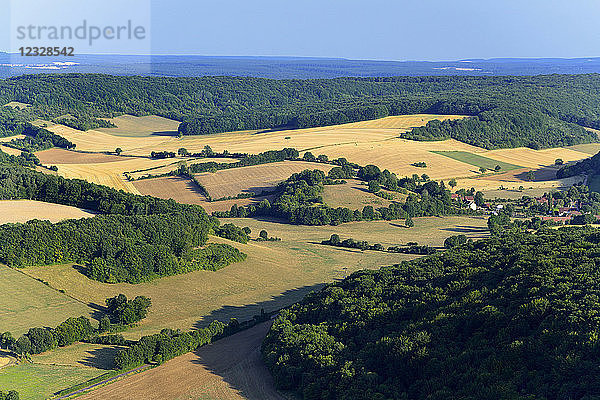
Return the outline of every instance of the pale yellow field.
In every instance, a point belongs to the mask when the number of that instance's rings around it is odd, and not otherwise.
[[[339,125],[340,128],[350,128],[373,129],[394,129],[407,130],[414,127],[426,125],[429,122],[436,119],[441,121],[448,120],[452,120],[465,118],[465,116],[459,115],[446,115],[424,114],[414,114],[416,115],[393,116],[372,120]]]
[[[182,138],[163,136],[137,137],[119,137],[96,131],[81,132],[62,126],[54,125],[49,128],[77,144],[77,149],[93,151],[112,151],[117,146],[122,148],[126,154],[146,155],[155,150],[177,151],[181,146],[191,151],[199,151],[208,144],[216,151],[228,150],[237,152],[258,153],[263,151],[293,147],[302,152],[309,151],[316,155],[324,154],[332,158],[344,157],[360,165],[373,164],[402,176],[427,174],[432,179],[442,179],[474,177],[478,175],[478,168],[468,164],[437,154],[430,151],[465,151],[478,154],[496,160],[536,169],[553,164],[556,158],[562,158],[566,162],[583,159],[590,154],[566,148],[550,149],[537,151],[525,148],[495,150],[489,151],[454,140],[427,142],[412,141],[398,138],[400,132],[415,126],[423,125],[430,120],[444,117],[432,115],[407,115],[335,126],[305,129],[261,132],[242,132],[197,136],[189,136]],[[421,161],[427,163],[427,168],[412,167],[412,163]],[[461,116],[448,116],[455,119]]]
[[[90,217],[94,216],[94,213],[74,207],[63,205],[30,200],[0,200],[0,224],[11,223],[23,223],[33,219],[48,220],[52,222],[56,222],[68,219],[76,219]]]
[[[172,135],[177,133],[180,122],[154,115],[138,117],[126,114],[115,118],[105,119],[116,125],[118,128],[99,128],[98,131],[117,136],[134,137],[144,137],[152,135]]]
[[[24,135],[13,135],[15,136],[4,137],[0,137],[0,143],[7,142],[9,142],[14,139],[22,139],[26,136]]]
[[[71,178],[84,179],[90,182],[104,185],[136,194],[140,194],[131,181],[128,181],[125,174],[133,171],[147,169],[157,167],[163,167],[159,170],[144,171],[131,174],[137,177],[149,174],[155,174],[167,172],[174,170],[178,168],[178,162],[200,162],[213,160],[215,159],[197,159],[193,158],[179,159],[170,158],[168,159],[152,159],[139,157],[141,158],[122,158],[122,161],[76,164],[65,164],[51,163],[58,167],[58,174],[66,178]]]
[[[441,246],[446,237],[463,233],[475,238],[485,236],[486,219],[464,217],[414,218],[415,228],[404,228],[403,221],[383,221],[350,223],[337,226],[310,227],[247,219],[223,220],[242,226],[249,226],[252,230],[251,237],[256,237],[261,229],[266,229],[269,235],[282,238],[282,242],[258,242],[252,241],[245,245],[218,238],[210,238],[215,242],[231,243],[249,256],[245,261],[231,265],[216,272],[197,271],[182,275],[166,277],[150,282],[135,285],[127,284],[106,284],[88,279],[70,265],[26,268],[24,273],[49,282],[50,286],[66,290],[67,294],[85,303],[103,304],[106,298],[122,293],[130,297],[141,295],[152,297],[152,305],[148,317],[137,327],[127,332],[126,336],[134,338],[142,334],[154,333],[165,327],[188,329],[194,326],[201,326],[216,318],[226,321],[233,317],[243,320],[250,319],[263,308],[268,311],[287,305],[299,300],[309,291],[319,287],[322,283],[339,279],[356,270],[391,265],[416,256],[338,248],[316,244],[336,233],[345,238],[349,237],[387,245],[406,243],[412,241],[430,245]]]
[[[253,192],[258,195],[264,190],[271,189],[280,182],[288,178],[293,174],[309,169],[318,169],[327,173],[334,166],[327,164],[312,163],[300,161],[285,161],[273,163],[223,170],[212,173],[203,173],[194,175],[196,178],[208,192],[213,199],[217,199],[230,196],[235,196],[243,192]]]
[[[590,156],[586,153],[566,148],[558,148],[539,150],[535,150],[527,148],[517,148],[513,149],[504,149],[488,151],[479,155],[493,159],[526,167],[536,169],[541,167],[553,165],[556,159],[560,158],[565,162],[581,160]]]
[[[22,151],[17,149],[6,146],[4,146],[0,145],[0,150],[4,152],[5,153],[16,156],[20,155]]]

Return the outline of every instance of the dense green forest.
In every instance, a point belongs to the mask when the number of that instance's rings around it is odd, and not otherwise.
[[[49,119],[68,114],[85,121],[125,113],[136,115],[156,114],[183,122],[179,129],[181,134],[203,134],[248,129],[268,129],[278,127],[300,128],[329,125],[403,114],[420,113],[459,114],[474,117],[460,122],[441,124],[433,123],[406,136],[420,141],[450,137],[488,148],[523,146],[538,148],[595,141],[597,136],[582,127],[600,128],[600,75],[556,75],[525,77],[426,77],[348,78],[305,80],[276,80],[236,77],[170,78],[162,77],[121,77],[91,74],[23,76],[0,81],[0,102],[19,101],[32,104],[31,114]]]
[[[101,213],[97,217],[54,223],[36,220],[23,224],[8,224],[0,226],[0,261],[10,266],[45,265],[70,262],[83,264],[88,277],[104,282],[122,282],[137,283],[160,277],[201,269],[214,271],[231,263],[243,260],[246,256],[233,247],[223,244],[210,244],[205,246],[209,233],[218,227],[218,220],[207,215],[201,207],[181,204],[168,200],[136,195],[79,180],[73,180],[51,175],[47,175],[14,165],[0,165],[0,199],[28,199],[68,205],[83,208]],[[8,158],[6,162],[16,161]]]
[[[515,233],[457,246],[445,252],[374,271],[357,272],[339,283],[331,284],[280,313],[263,345],[262,353],[280,388],[297,390],[307,399],[585,399],[597,398],[600,388],[600,342],[598,338],[600,327],[600,269],[596,266],[600,247],[600,230],[589,228],[543,229],[537,233]]]

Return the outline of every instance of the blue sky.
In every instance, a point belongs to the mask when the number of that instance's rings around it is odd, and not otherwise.
[[[600,15],[600,0],[455,0],[251,0],[176,0],[166,1],[148,0],[143,3],[151,10],[151,50],[153,54],[178,54],[266,56],[307,56],[389,60],[451,60],[467,58],[517,57],[583,57],[600,56],[600,30],[596,21]],[[0,0],[0,26],[10,30],[9,1]],[[105,0],[79,0],[80,4],[89,4],[91,9],[107,11]],[[136,9],[120,6],[118,17],[136,19]],[[10,31],[0,37],[0,50],[11,49]],[[38,5],[29,10],[30,15],[44,16]],[[69,15],[68,7],[62,14],[64,19],[78,20],[78,15]],[[31,0],[15,0],[21,8]],[[58,2],[44,1],[56,9]],[[97,11],[108,19],[110,14]]]

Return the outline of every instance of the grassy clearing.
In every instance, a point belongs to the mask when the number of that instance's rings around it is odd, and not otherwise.
[[[508,171],[521,168],[520,166],[500,161],[497,161],[480,155],[467,152],[463,151],[431,151],[434,153],[442,155],[458,161],[460,161],[480,168],[482,167],[487,169],[492,170],[498,165],[501,167],[501,171]]]
[[[30,200],[0,200],[0,224],[11,223],[23,223],[33,219],[46,220],[53,222],[58,222],[67,219],[76,219],[89,217],[93,217],[95,213],[78,208],[64,205]]]
[[[485,236],[486,220],[465,217],[415,218],[415,227],[410,229],[405,228],[402,221],[384,221],[351,223],[338,226],[311,227],[282,224],[275,221],[263,221],[251,219],[235,219],[222,221],[251,227],[254,238],[261,229],[266,229],[270,235],[282,238],[282,242],[250,242],[244,245],[219,238],[210,238],[215,242],[230,243],[248,255],[246,260],[215,272],[207,271],[197,271],[186,274],[162,278],[151,282],[136,285],[124,284],[106,284],[91,280],[69,265],[25,268],[25,273],[46,280],[54,287],[65,289],[68,294],[87,303],[103,304],[106,298],[122,293],[130,297],[141,295],[151,297],[153,304],[147,318],[136,327],[126,333],[126,337],[135,338],[142,334],[154,333],[165,327],[188,329],[195,326],[202,326],[216,318],[227,322],[232,316],[242,320],[250,319],[263,308],[267,311],[280,308],[299,300],[308,292],[318,287],[323,283],[339,279],[356,270],[394,264],[415,257],[409,255],[336,248],[317,244],[332,234],[388,245],[392,245],[414,241],[424,244],[441,246],[446,237],[462,233],[475,237]]]
[[[15,336],[20,335],[32,327],[45,326],[55,326],[70,317],[77,316],[91,316],[95,310],[31,278],[16,270],[0,265],[0,332],[9,331]]]
[[[76,343],[70,346],[58,348],[44,353],[32,356],[32,361],[37,364],[56,365],[79,367],[88,367],[103,370],[110,370],[114,368],[114,358],[116,354],[122,347],[118,346],[111,346],[83,343]]]
[[[328,185],[324,187],[323,198],[324,203],[332,207],[346,207],[353,210],[362,208],[368,205],[375,207],[383,207],[388,205],[392,202],[379,197],[372,193],[368,192],[368,187],[364,182],[357,180],[349,179],[346,184],[340,185]],[[399,193],[395,193],[384,191],[390,193],[396,197],[395,201],[404,201],[406,196]]]
[[[47,365],[25,362],[18,365],[0,369],[0,387],[3,390],[16,390],[20,393],[20,398],[30,400],[47,399],[60,390],[103,374],[105,371],[100,370],[93,368],[53,365]]]

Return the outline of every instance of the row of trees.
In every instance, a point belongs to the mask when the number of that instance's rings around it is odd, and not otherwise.
[[[117,126],[108,120],[95,118],[88,115],[83,115],[78,117],[67,117],[54,120],[54,122],[82,131],[87,131],[92,129],[103,128],[113,128]]]
[[[88,338],[97,333],[97,331],[91,324],[88,318],[82,317],[74,318],[73,316],[54,328],[42,327],[30,328],[27,333],[15,340],[9,332],[5,332],[0,335],[0,347],[13,352],[19,356],[37,354],[59,347],[63,347]]]
[[[597,395],[600,376],[596,361],[600,355],[596,332],[600,329],[600,271],[595,265],[600,246],[600,234],[593,228],[563,228],[559,230],[542,229],[535,234],[509,232],[505,235],[468,243],[434,255],[374,271],[361,271],[306,297],[300,302],[280,312],[262,346],[262,354],[280,389],[299,391],[304,399],[325,398],[348,399],[460,399],[501,398],[522,399],[541,398],[555,400],[567,398],[588,399]]]
[[[384,246],[378,243],[372,245],[365,241],[360,241],[350,238],[341,240],[338,234],[332,234],[329,240],[322,240],[321,244],[339,247],[360,249],[361,251],[368,250],[397,253],[427,255],[435,253],[435,249],[426,245],[419,245],[413,242],[409,243],[405,246],[391,246],[386,249]]]
[[[183,122],[179,129],[181,134],[204,134],[246,129],[267,129],[286,126],[296,128],[336,124],[396,115],[425,113],[466,115],[476,117],[440,130],[434,125],[417,133],[413,138],[450,137],[460,138],[470,143],[490,148],[526,145],[535,148],[596,140],[593,134],[580,128],[600,126],[600,100],[594,95],[600,87],[600,79],[597,75],[513,77],[459,77],[342,78],[325,80],[274,80],[238,77],[169,78],[57,74],[22,77],[0,81],[0,102],[19,101],[34,105],[27,112],[47,119],[69,114],[85,120],[96,117],[109,117],[124,113],[136,115],[156,114]]]
[[[136,343],[126,349],[119,351],[115,358],[115,365],[116,369],[131,369],[142,365],[145,363],[156,363],[160,364],[168,360],[178,356],[195,350],[199,347],[210,343],[223,335],[227,327],[226,325],[218,321],[213,321],[208,327],[187,332],[182,332],[178,330],[167,329],[163,329],[159,334],[144,336]]]

